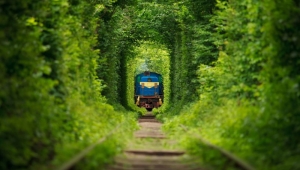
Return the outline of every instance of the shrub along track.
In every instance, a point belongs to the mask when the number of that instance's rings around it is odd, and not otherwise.
[[[114,161],[114,164],[108,167],[109,170],[171,170],[202,170],[199,166],[187,156],[186,157],[185,152],[176,148],[176,141],[169,140],[162,132],[161,129],[162,124],[154,117],[150,111],[147,114],[139,118],[138,123],[139,121],[140,129],[134,133],[135,139],[128,144],[127,148],[122,154],[117,156]]]

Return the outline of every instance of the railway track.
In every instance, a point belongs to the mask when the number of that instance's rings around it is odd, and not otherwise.
[[[201,168],[194,162],[188,159],[188,158],[185,154],[185,152],[177,148],[176,147],[176,141],[173,141],[167,138],[161,130],[162,125],[149,111],[147,114],[139,118],[138,122],[139,122],[140,129],[134,133],[135,138],[127,147],[127,149],[120,155],[116,157],[113,164],[106,169],[111,170],[201,170]]]
[[[204,170],[204,168],[200,166],[198,161],[186,155],[184,151],[179,149],[176,141],[169,139],[161,130],[162,123],[160,123],[150,111],[145,115],[140,117],[138,121],[140,129],[134,133],[134,139],[127,146],[123,153],[115,157],[113,164],[107,166],[104,170]],[[240,170],[255,170],[248,163],[224,149],[212,144],[201,137],[189,132],[188,127],[181,125],[181,128],[195,138],[202,142],[206,146],[221,153],[227,160],[229,162],[235,167]],[[54,170],[71,170],[79,162],[91,151],[98,145],[100,145],[119,130],[121,125],[120,125],[108,134],[75,155],[66,162]]]

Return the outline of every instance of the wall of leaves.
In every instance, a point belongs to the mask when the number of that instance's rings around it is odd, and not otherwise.
[[[121,122],[130,122],[135,114],[125,116],[121,111],[116,112],[111,105],[106,104],[106,100],[111,98],[103,96],[105,85],[111,82],[99,80],[99,66],[104,65],[104,49],[99,51],[100,42],[97,32],[104,27],[101,23],[105,20],[112,7],[117,8],[122,8],[124,3],[113,1],[105,1],[50,0],[42,1],[30,0],[18,1],[1,1],[0,22],[0,32],[1,42],[0,51],[1,55],[0,74],[0,85],[1,89],[0,96],[0,169],[50,169],[61,164],[82,149],[105,135]],[[103,163],[121,147],[121,141],[112,140],[99,153],[95,164],[86,164],[84,169],[88,169]],[[127,130],[134,126],[133,122],[124,125]],[[108,69],[107,75],[115,72]],[[118,19],[112,18],[111,22]],[[113,68],[117,63],[112,63]]]
[[[188,14],[199,19],[195,27],[200,36],[196,41],[200,44],[193,46],[204,54],[207,47],[214,47],[207,51],[209,55],[199,61],[198,78],[199,84],[197,88],[201,99],[180,111],[180,116],[172,119],[166,119],[168,128],[173,130],[181,124],[187,125],[192,133],[196,133],[215,144],[227,149],[246,160],[258,169],[300,169],[296,162],[299,149],[297,145],[299,141],[294,137],[299,135],[299,118],[298,114],[299,104],[298,72],[299,46],[299,19],[299,3],[294,1],[287,1],[283,3],[267,1],[260,2],[252,1],[219,1],[215,2],[201,1],[197,3],[207,7],[199,11],[197,16],[193,11],[197,2],[189,2],[195,6],[190,9],[189,4],[185,4]],[[197,155],[202,162],[211,168],[221,169],[234,167],[226,165],[226,161],[219,155],[208,150],[200,144],[199,140],[193,139],[190,135],[182,139],[182,143],[192,154]],[[179,136],[184,135],[178,127]]]

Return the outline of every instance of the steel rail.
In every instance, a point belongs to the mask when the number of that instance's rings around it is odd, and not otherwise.
[[[77,163],[81,160],[92,150],[98,145],[102,143],[109,137],[114,134],[118,130],[121,125],[121,124],[119,125],[109,133],[105,136],[100,139],[96,142],[87,147],[83,150],[77,154],[60,166],[55,170],[67,170],[71,168]]]
[[[200,141],[209,147],[218,151],[224,155],[226,157],[236,164],[236,165],[245,170],[256,170],[253,167],[246,162],[245,161],[226,150],[213,144],[212,144],[198,135],[196,135],[196,138],[200,139]],[[187,132],[188,132],[188,128],[186,126],[182,125],[179,125]],[[195,135],[194,133],[193,135]]]

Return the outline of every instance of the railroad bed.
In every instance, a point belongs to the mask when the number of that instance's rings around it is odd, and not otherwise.
[[[201,168],[185,154],[185,152],[177,148],[176,141],[171,140],[167,138],[164,134],[161,129],[162,124],[155,119],[151,112],[148,112],[147,114],[139,118],[138,122],[139,122],[140,129],[134,133],[135,139],[131,142],[130,142],[124,152],[116,157],[113,164],[106,169],[110,170],[201,170]]]

